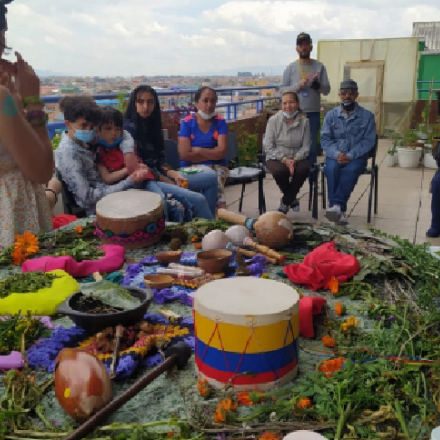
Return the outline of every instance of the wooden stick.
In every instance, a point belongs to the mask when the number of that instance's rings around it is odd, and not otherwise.
[[[267,246],[259,244],[253,241],[251,237],[246,237],[244,240],[243,244],[247,246],[250,246],[256,249],[263,254],[272,258],[275,258],[279,264],[283,264],[286,260],[286,256],[280,254]]]
[[[268,256],[257,252],[241,248],[237,248],[239,249],[237,251],[244,255],[248,257],[252,257],[256,255],[261,255],[265,256],[269,264],[278,264],[278,261],[274,258]]]

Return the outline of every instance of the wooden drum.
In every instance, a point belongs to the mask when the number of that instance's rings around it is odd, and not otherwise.
[[[217,388],[222,388],[226,385],[230,385],[239,390],[267,390],[276,385],[280,385],[290,381],[297,375],[299,346],[299,295],[295,289],[285,284],[271,280],[245,277],[216,280],[204,285],[196,291],[194,303],[195,339],[195,360],[199,378],[204,379]]]
[[[134,189],[121,192],[112,193],[102,198],[96,205],[96,218],[95,231],[96,235],[102,239],[104,243],[121,245],[127,248],[140,248],[151,245],[159,241],[165,229],[165,222],[162,198],[157,194],[141,190]]]

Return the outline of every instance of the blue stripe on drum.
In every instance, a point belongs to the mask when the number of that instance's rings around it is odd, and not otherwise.
[[[239,365],[238,373],[249,372],[260,373],[278,370],[298,359],[299,351],[299,343],[297,338],[290,344],[278,350],[251,354],[246,354],[224,351],[208,346],[196,337],[195,351],[195,355],[205,364],[217,370],[228,372],[236,372]]]

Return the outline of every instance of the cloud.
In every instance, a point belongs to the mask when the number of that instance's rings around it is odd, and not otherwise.
[[[285,65],[296,58],[295,47],[296,36],[301,30],[310,32],[315,43],[320,39],[381,38],[406,37],[411,35],[413,21],[440,21],[440,12],[437,5],[438,0],[422,0],[415,6],[412,0],[385,2],[381,0],[361,0],[349,3],[344,0],[296,0],[292,1],[246,0],[178,0],[164,0],[153,2],[142,0],[94,0],[89,2],[41,0],[21,0],[8,5],[8,45],[20,51],[35,68],[80,75],[100,75],[105,76],[124,75],[191,74],[256,65],[269,66]]]

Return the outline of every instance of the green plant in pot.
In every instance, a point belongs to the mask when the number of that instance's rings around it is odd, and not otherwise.
[[[417,142],[418,138],[417,133],[409,128],[406,128],[403,134],[401,145],[408,147],[412,147],[414,149],[418,146]]]

